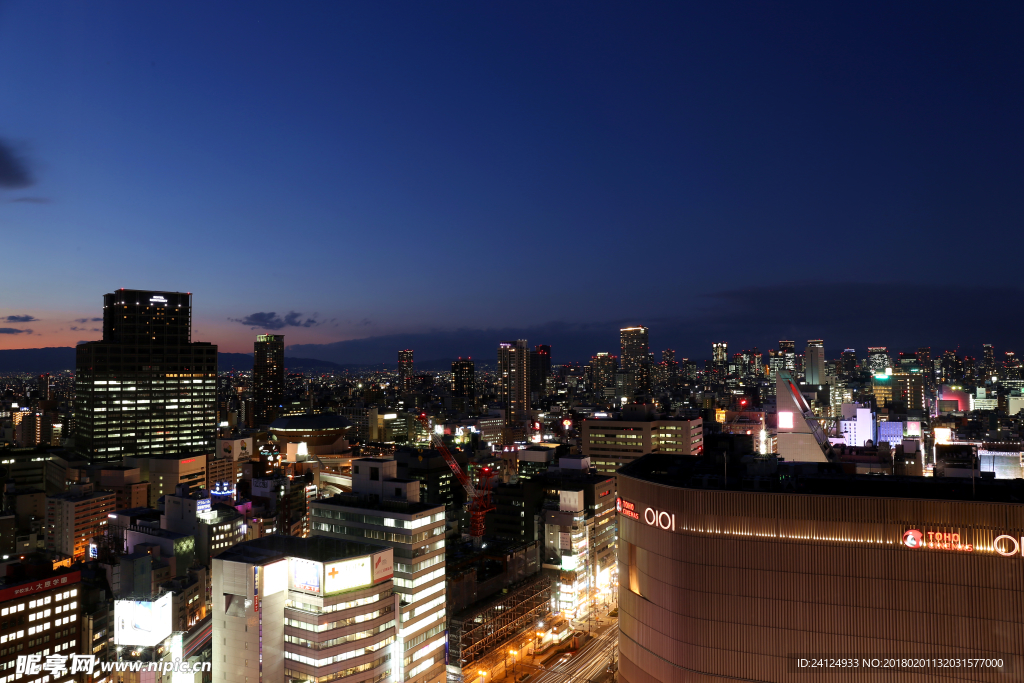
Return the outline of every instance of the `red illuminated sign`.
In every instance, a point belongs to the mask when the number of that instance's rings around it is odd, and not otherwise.
[[[636,520],[639,520],[640,516],[635,507],[634,503],[625,500],[621,498],[616,498],[616,508],[619,513]]]
[[[81,580],[81,573],[77,571],[66,575],[48,578],[31,582],[4,589],[0,593],[0,602],[4,602],[32,594],[38,592],[72,584],[78,584]]]
[[[906,531],[902,542],[909,548],[916,549],[923,548],[937,550],[944,550],[964,552],[973,552],[973,545],[961,543],[960,533],[940,532],[922,532],[916,529]]]

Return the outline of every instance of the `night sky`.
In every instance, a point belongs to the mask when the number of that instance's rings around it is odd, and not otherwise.
[[[224,351],[251,351],[255,333],[285,333],[292,354],[344,362],[394,362],[396,349],[413,346],[419,359],[472,355],[493,358],[498,340],[517,336],[552,345],[555,363],[616,350],[619,325],[647,324],[655,351],[674,346],[682,357],[707,358],[712,340],[765,351],[782,338],[824,337],[830,359],[846,346],[951,347],[974,351],[984,341],[1023,352],[1021,254],[1024,195],[1024,6],[1020,3],[491,3],[0,2],[0,331],[0,349],[63,346],[98,338],[103,293],[122,287],[194,292],[194,339],[218,343]]]

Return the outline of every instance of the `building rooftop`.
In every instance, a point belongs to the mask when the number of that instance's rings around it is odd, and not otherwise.
[[[857,474],[844,474],[840,464],[809,462],[783,462],[768,458],[761,460],[749,455],[742,466],[731,458],[726,489],[770,493],[791,493],[796,494],[993,502],[1024,504],[1024,479],[976,479],[956,477],[927,477]],[[648,454],[623,466],[618,475],[673,487],[699,489],[722,489],[722,459],[660,454]]]
[[[324,563],[367,555],[387,549],[387,547],[355,542],[323,536],[315,536],[304,538],[275,534],[237,544],[219,555],[216,559],[257,564],[269,562],[281,557],[294,557]]]
[[[353,425],[350,421],[336,414],[326,414],[304,415],[278,418],[270,424],[270,431],[314,431],[345,430]]]
[[[444,504],[434,505],[421,502],[415,502],[391,500],[382,500],[375,496],[370,496],[351,493],[342,493],[334,496],[313,501],[310,505],[323,505],[371,510],[413,515],[429,512],[443,511],[445,508]]]

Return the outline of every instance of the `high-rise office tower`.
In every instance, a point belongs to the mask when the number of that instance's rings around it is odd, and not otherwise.
[[[78,345],[76,349],[75,404],[75,448],[95,460],[116,460],[133,455],[147,456],[212,450],[216,424],[217,345],[191,341],[191,294],[121,289],[104,295],[103,340]]]
[[[782,364],[783,368],[791,371],[795,371],[796,365],[795,342],[791,340],[779,340],[779,354],[782,359]]]
[[[276,419],[284,398],[284,335],[260,334],[254,344],[253,393],[255,404],[255,419],[257,425],[269,424]]]
[[[808,340],[804,355],[805,381],[808,384],[822,384],[825,380],[825,358],[823,344],[823,340]]]
[[[529,386],[530,370],[530,352],[526,340],[500,342],[498,350],[499,385],[499,399],[505,406],[505,414],[503,436],[503,444],[509,444],[525,439],[525,430],[530,414]]]
[[[994,355],[994,348],[992,344],[985,343],[983,346],[983,361],[982,365],[983,371],[983,378],[986,380],[990,379],[998,374],[996,367]]]
[[[618,357],[605,352],[600,352],[592,357],[590,364],[591,375],[595,397],[599,400],[605,396],[605,389],[611,389],[613,394],[616,381],[616,373],[618,369]]]
[[[641,326],[621,328],[620,333],[621,355],[621,365],[624,370],[634,371],[647,361],[649,352],[648,333],[648,328]]]
[[[892,362],[886,347],[882,346],[878,347],[868,347],[868,368],[872,373],[877,374],[884,373],[887,368],[892,368]]]
[[[547,381],[551,374],[551,350],[549,345],[536,345],[531,353],[530,368],[530,388],[531,394],[536,400],[546,395]]]
[[[933,366],[931,355],[930,347],[920,347],[917,352],[917,363],[923,371],[930,374],[930,370]]]
[[[641,326],[620,329],[621,358],[621,366],[624,371],[632,374],[633,382],[633,389],[638,393],[644,393],[650,390],[650,380],[648,328]]]
[[[408,392],[412,390],[413,374],[413,355],[414,353],[412,349],[407,349],[398,351],[398,389],[403,392]]]
[[[470,358],[464,359],[460,358],[452,363],[452,378],[451,393],[455,409],[469,413],[474,412],[476,404],[475,363]]]
[[[856,353],[854,349],[848,348],[843,351],[840,359],[839,370],[840,370],[839,375],[844,378],[850,378],[856,373],[857,363]]]
[[[713,344],[713,360],[716,365],[721,365],[726,363],[728,358],[728,346],[727,342],[718,342]]]
[[[674,386],[678,383],[679,373],[679,364],[675,357],[675,350],[671,349],[667,349],[662,351],[662,363],[664,366],[665,382],[670,386]]]

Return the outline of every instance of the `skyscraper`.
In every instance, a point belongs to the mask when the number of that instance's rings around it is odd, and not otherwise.
[[[191,294],[121,289],[104,295],[103,340],[78,345],[76,350],[75,403],[75,449],[95,460],[116,460],[133,455],[145,456],[212,450],[216,421],[217,345],[191,341]]]
[[[260,334],[254,344],[253,391],[255,406],[255,421],[256,425],[269,424],[276,419],[284,398],[284,375],[285,371],[284,352],[284,335]]]
[[[590,364],[591,375],[595,397],[600,401],[604,397],[606,388],[610,388],[613,392],[616,381],[615,377],[618,369],[618,357],[605,352],[600,352],[592,357]]]
[[[476,401],[475,368],[475,362],[468,358],[464,359],[460,358],[452,363],[452,378],[451,393],[453,401],[453,407],[464,412],[471,413],[475,411]]]
[[[796,365],[795,342],[790,340],[779,340],[779,355],[781,356],[783,369],[794,371],[796,370]]]
[[[805,382],[808,384],[822,384],[825,380],[825,358],[823,344],[823,340],[808,340],[804,358],[805,376]]]
[[[998,374],[997,372],[994,354],[994,348],[992,344],[985,343],[983,346],[983,360],[982,364],[983,374],[983,379],[987,380]]]
[[[716,365],[722,365],[726,363],[728,358],[728,346],[727,342],[718,342],[713,344],[713,360]]]
[[[649,352],[648,328],[641,326],[621,328],[620,333],[621,355],[621,365],[624,370],[634,371],[647,361]]]
[[[503,434],[503,444],[509,444],[525,439],[530,406],[529,393],[530,365],[530,352],[526,340],[500,342],[498,350],[499,384],[499,399],[505,406],[505,414]]]
[[[634,390],[638,393],[647,393],[650,389],[650,359],[648,335],[649,329],[643,326],[620,328],[621,360],[622,370],[632,374]]]
[[[855,374],[857,366],[857,361],[855,349],[848,348],[843,351],[840,361],[840,376],[844,378],[850,378]]]
[[[398,351],[398,389],[403,392],[408,392],[412,390],[413,368],[413,350],[407,349]]]
[[[875,374],[884,373],[887,368],[892,368],[892,362],[887,351],[887,347],[882,346],[880,347],[868,347],[868,369]]]
[[[530,387],[531,395],[538,400],[546,394],[547,379],[551,376],[551,350],[549,345],[536,345],[531,353],[530,370]]]

